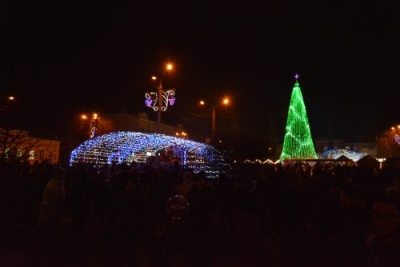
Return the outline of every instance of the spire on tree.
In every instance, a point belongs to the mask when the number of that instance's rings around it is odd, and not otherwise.
[[[286,126],[286,130],[284,140],[282,152],[280,156],[281,161],[287,160],[300,159],[317,159],[317,155],[315,151],[310,129],[305,105],[304,103],[302,94],[298,80],[299,76],[297,73],[295,76],[296,80],[292,91],[289,108]]]

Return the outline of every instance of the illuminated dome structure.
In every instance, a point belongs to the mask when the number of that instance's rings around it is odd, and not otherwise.
[[[328,150],[323,153],[321,158],[324,159],[337,159],[343,156],[344,156],[356,162],[360,159],[365,156],[365,154],[353,150],[345,149],[330,149],[332,150]]]
[[[160,134],[150,134],[126,131],[114,132],[102,135],[84,142],[71,152],[70,161],[70,165],[80,162],[93,164],[97,166],[114,163],[118,164],[135,162],[140,163],[145,163],[148,157],[155,156],[169,160],[169,164],[172,159],[177,160],[186,168],[192,169],[196,172],[203,170],[206,172],[207,176],[211,178],[216,176],[218,172],[228,165],[225,161],[223,155],[216,149],[212,146],[202,143],[166,135]]]

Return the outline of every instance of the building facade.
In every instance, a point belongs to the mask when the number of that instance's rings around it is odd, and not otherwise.
[[[147,114],[143,112],[136,115],[131,114],[126,112],[122,112],[120,113],[110,114],[106,117],[111,120],[115,131],[129,131],[147,133],[157,133],[157,122],[149,119]],[[180,124],[173,126],[161,123],[160,126],[160,133],[171,136],[175,136],[179,133],[185,132],[182,124]]]
[[[21,161],[27,160],[31,165],[36,161],[40,162],[47,161],[51,163],[59,163],[60,157],[60,141],[51,139],[45,139],[29,136],[28,131],[24,131],[12,129],[0,129],[0,157],[4,159],[13,159]]]

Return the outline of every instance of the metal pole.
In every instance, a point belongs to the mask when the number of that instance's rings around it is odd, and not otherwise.
[[[160,133],[161,115],[161,110],[163,103],[163,96],[162,81],[160,80],[158,88],[158,106],[157,123],[157,133]]]
[[[212,109],[212,131],[211,142],[213,142],[215,137],[216,125],[216,117],[215,106],[213,106]]]

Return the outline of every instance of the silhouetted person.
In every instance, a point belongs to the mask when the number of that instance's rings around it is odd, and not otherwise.
[[[208,243],[210,239],[212,222],[212,217],[216,209],[216,198],[213,189],[207,184],[204,170],[199,172],[200,173],[195,174],[194,180],[194,184],[189,192],[188,197],[190,208],[188,214],[190,248],[190,256],[189,257],[193,264],[193,266],[207,266],[208,262]]]
[[[183,178],[181,182],[176,187],[176,194],[183,196],[185,198],[187,198],[189,192],[193,184],[193,176],[191,172],[186,172],[183,174]]]
[[[71,200],[71,209],[72,225],[74,234],[75,242],[75,249],[79,256],[83,256],[85,246],[86,224],[87,218],[89,211],[89,187],[88,183],[90,174],[86,166],[81,166],[71,175],[72,183],[70,196]]]
[[[235,188],[233,182],[225,173],[221,173],[219,178],[219,182],[216,188],[216,196],[218,203],[218,212],[222,225],[225,230],[234,230],[235,226],[233,218],[234,209],[235,205]]]
[[[59,228],[61,216],[65,205],[65,201],[64,180],[67,174],[67,172],[64,168],[60,167],[55,167],[52,177],[48,182],[43,193],[42,201],[40,206],[39,219],[39,223],[42,234],[43,242],[44,240],[45,245],[49,247],[54,245],[57,232]]]
[[[124,264],[121,266],[137,266],[137,250],[140,244],[141,238],[140,234],[143,229],[143,214],[144,204],[143,191],[138,180],[131,174],[126,173],[125,181],[123,189],[119,192],[117,202],[117,216],[119,236],[119,240],[122,245],[121,249],[123,253],[122,258]]]
[[[400,262],[400,199],[394,195],[384,194],[376,199],[372,208],[372,222],[374,232],[367,237],[366,244],[369,250],[373,264],[380,267],[399,266]]]

